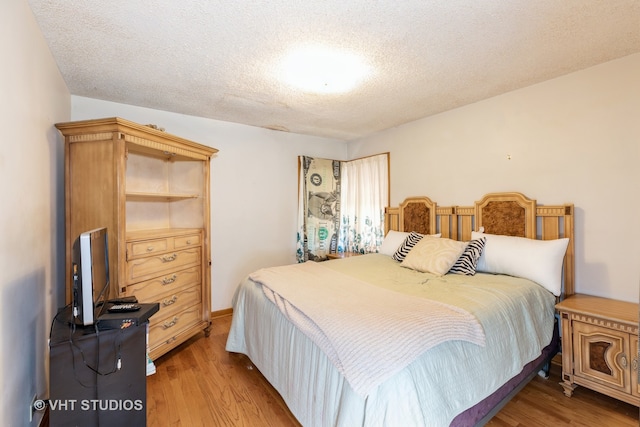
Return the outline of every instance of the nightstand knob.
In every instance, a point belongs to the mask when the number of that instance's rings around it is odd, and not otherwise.
[[[626,369],[628,365],[628,363],[626,355],[622,354],[620,358],[621,366]]]

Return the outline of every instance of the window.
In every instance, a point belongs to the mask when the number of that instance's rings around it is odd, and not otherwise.
[[[384,237],[384,211],[389,202],[389,152],[349,161],[340,161],[299,156],[299,223],[297,253],[298,262],[326,259],[327,254],[338,252],[352,252],[365,253],[376,252]]]

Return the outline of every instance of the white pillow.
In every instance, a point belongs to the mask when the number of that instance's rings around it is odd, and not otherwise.
[[[389,230],[383,241],[382,245],[379,249],[379,253],[386,254],[384,255],[392,256],[410,233],[408,232],[402,232],[391,230]]]
[[[554,240],[538,240],[520,237],[507,236],[487,234],[478,232],[472,232],[472,239],[486,238],[485,246],[477,265],[477,271],[482,272],[511,275],[528,279],[533,281],[544,287],[558,297],[561,293],[562,283],[562,267],[569,240],[568,237]]]
[[[378,251],[380,253],[385,255],[392,256],[404,242],[410,233],[408,232],[402,232],[391,230],[389,230],[383,241],[383,242]],[[440,233],[430,236],[436,237],[440,237]]]
[[[447,273],[466,248],[467,243],[445,238],[439,238],[431,236],[424,236],[420,241],[419,240],[402,261],[401,266],[424,272],[426,272],[441,276]]]

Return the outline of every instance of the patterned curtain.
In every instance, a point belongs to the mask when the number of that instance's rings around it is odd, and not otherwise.
[[[384,211],[389,202],[389,153],[377,155],[342,163],[341,227],[338,248],[338,252],[349,252],[366,253],[377,252],[384,237]]]
[[[341,177],[341,162],[336,160],[321,159],[305,156],[299,156],[299,196],[297,246],[297,262],[304,262],[309,260],[318,261],[327,259],[327,253],[336,253],[337,247],[338,235],[340,228],[340,199]]]

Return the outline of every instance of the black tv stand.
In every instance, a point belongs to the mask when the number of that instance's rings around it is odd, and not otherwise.
[[[100,317],[96,325],[82,327],[74,324],[70,306],[59,312],[52,325],[50,341],[50,426],[109,426],[113,425],[132,426],[146,426],[146,339],[148,318],[159,309],[157,304],[142,304],[142,309],[134,313],[110,314],[106,320]]]

